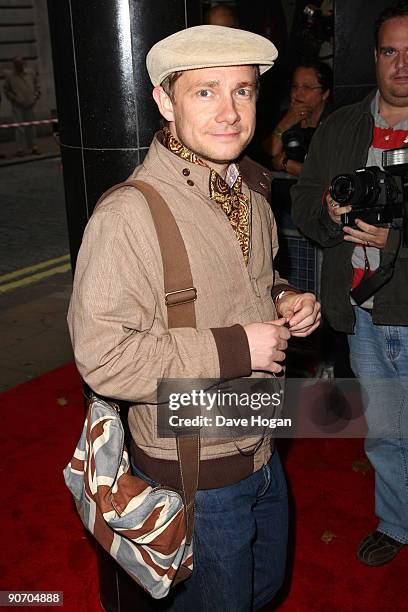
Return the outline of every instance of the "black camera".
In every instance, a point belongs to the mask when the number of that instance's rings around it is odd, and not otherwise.
[[[307,144],[305,138],[304,131],[299,127],[295,126],[283,132],[282,137],[282,143],[284,151],[286,155],[289,159],[303,163],[307,152]]]
[[[310,32],[315,38],[321,41],[330,41],[334,32],[334,19],[332,14],[328,15],[323,15],[320,9],[311,4],[306,6],[303,11],[306,23],[304,24],[305,30]]]
[[[384,170],[374,166],[358,169],[354,173],[337,175],[332,181],[329,190],[331,197],[342,206],[351,205],[353,210],[340,216],[343,225],[355,227],[355,220],[358,218],[371,225],[384,227],[403,228],[406,236],[408,217],[408,147],[384,151],[382,155],[382,163]]]

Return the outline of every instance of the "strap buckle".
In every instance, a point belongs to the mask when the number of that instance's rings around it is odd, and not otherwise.
[[[184,289],[168,292],[165,295],[165,303],[167,307],[171,307],[184,304],[195,302],[197,299],[197,291],[195,287],[192,287]]]

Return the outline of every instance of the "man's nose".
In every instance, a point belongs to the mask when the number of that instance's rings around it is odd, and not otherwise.
[[[220,100],[220,104],[216,118],[218,122],[225,122],[229,124],[233,124],[238,121],[239,121],[240,117],[236,106],[236,102],[232,95],[226,95]]]
[[[398,53],[397,56],[396,60],[396,64],[398,68],[407,68],[408,66],[408,54],[405,50],[403,51]]]

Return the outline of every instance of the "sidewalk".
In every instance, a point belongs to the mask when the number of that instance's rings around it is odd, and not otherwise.
[[[0,153],[6,157],[0,159],[0,167],[11,164],[22,163],[34,160],[47,158],[60,155],[60,149],[56,137],[52,135],[37,137],[37,145],[40,153],[39,155],[27,154],[23,157],[16,157],[16,145],[14,140],[4,142],[0,142]],[[10,133],[14,130],[10,129]]]
[[[18,290],[0,297],[0,393],[74,360],[67,326],[66,317],[72,286],[71,272],[69,271]]]
[[[72,285],[71,270],[57,274],[25,286],[21,286],[5,293],[0,290],[0,393],[8,389],[72,361],[73,357],[66,321],[66,316]],[[39,137],[37,143],[41,155],[30,155],[20,158],[14,157],[16,149],[14,142],[0,143],[0,151],[7,155],[6,159],[0,159],[0,180],[5,194],[16,189],[13,182],[10,186],[6,177],[9,173],[7,166],[21,164],[21,183],[27,186],[27,197],[24,196],[24,187],[16,191],[16,196],[4,198],[11,207],[14,199],[16,214],[8,214],[4,210],[2,215],[7,249],[15,251],[21,245],[22,257],[16,260],[13,270],[17,273],[11,280],[9,272],[0,276],[0,285],[36,274],[35,265],[40,261],[53,257],[46,249],[35,251],[31,262],[33,270],[28,269],[23,256],[29,250],[30,242],[27,230],[23,232],[25,221],[21,215],[25,205],[31,212],[28,225],[31,223],[33,235],[40,236],[42,241],[50,244],[49,236],[57,230],[61,233],[61,227],[65,222],[65,209],[62,184],[55,199],[55,189],[50,194],[50,184],[46,180],[41,190],[41,198],[47,197],[56,211],[54,215],[46,214],[43,201],[41,208],[42,216],[34,210],[39,193],[31,188],[30,175],[39,171],[39,160],[59,156],[59,145],[53,136]],[[68,238],[61,246],[61,255],[68,252]],[[48,267],[53,267],[51,258]]]

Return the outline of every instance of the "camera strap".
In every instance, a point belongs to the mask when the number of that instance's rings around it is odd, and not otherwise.
[[[363,303],[389,281],[393,275],[395,263],[399,249],[401,235],[400,231],[394,231],[390,230],[391,234],[388,241],[388,248],[387,253],[383,256],[384,262],[371,274],[364,274],[362,281],[350,293],[351,296],[358,305]]]

